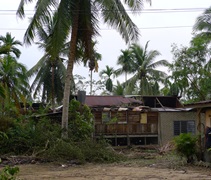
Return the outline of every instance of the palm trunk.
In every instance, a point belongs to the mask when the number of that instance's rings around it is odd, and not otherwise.
[[[90,95],[92,95],[92,73],[93,71],[91,69],[90,80]]]
[[[55,112],[55,84],[54,86],[55,82],[54,84],[55,74],[55,67],[53,63],[52,64],[52,91],[51,100],[53,112]]]
[[[63,100],[63,104],[62,119],[62,125],[61,125],[63,130],[62,137],[64,138],[68,138],[68,119],[69,103],[71,87],[71,84],[73,76],[72,75],[74,63],[76,52],[77,35],[78,31],[78,24],[79,12],[76,7],[74,18],[72,25],[72,29],[70,45],[70,49],[69,53],[67,69],[65,83]],[[79,6],[79,2],[78,1],[78,5],[77,7]]]

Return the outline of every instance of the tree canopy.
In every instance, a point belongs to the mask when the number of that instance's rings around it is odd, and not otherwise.
[[[102,19],[105,23],[111,26],[116,28],[126,42],[127,43],[131,40],[138,40],[139,32],[137,26],[133,22],[127,12],[124,5],[125,5],[133,12],[137,12],[137,10],[141,10],[143,6],[143,0],[127,0],[123,1],[117,0],[116,1],[110,0],[106,1],[102,0],[92,0],[94,1],[86,0],[77,0],[79,1],[72,0],[66,1],[68,0],[55,1],[57,0],[47,0],[43,1],[36,1],[35,12],[34,16],[32,18],[24,37],[25,42],[30,44],[34,39],[36,30],[45,23],[48,22],[48,19],[51,14],[52,7],[58,14],[58,18],[53,31],[50,45],[47,49],[54,58],[58,53],[58,47],[61,47],[69,36],[70,29],[71,31],[70,49],[69,54],[64,91],[63,109],[62,118],[62,128],[66,130],[68,129],[68,115],[71,81],[73,78],[72,74],[74,62],[76,57],[77,42],[81,42],[85,48],[85,55],[91,62],[95,59],[92,58],[93,54],[92,44],[92,40],[99,32],[99,23],[98,19]],[[30,0],[21,0],[17,13],[20,17],[24,18],[24,8],[26,3],[33,2]],[[91,65],[90,70],[94,69],[94,63],[90,63]],[[63,134],[63,135],[67,137],[67,134]]]

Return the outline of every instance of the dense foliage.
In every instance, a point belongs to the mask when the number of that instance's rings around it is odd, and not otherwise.
[[[70,112],[69,121],[69,132],[71,137],[78,141],[91,138],[94,130],[94,127],[93,116],[90,109],[87,105],[82,105],[80,102],[73,99],[72,101],[71,99],[69,111]]]
[[[192,40],[189,47],[183,47],[185,46],[178,47],[175,45],[173,46],[172,51],[174,60],[171,65],[170,69],[172,73],[171,77],[170,77],[172,81],[174,86],[178,87],[178,95],[182,97],[184,101],[192,102],[205,100],[210,99],[211,95],[210,76],[211,78],[210,69],[210,50],[209,45],[207,39],[200,36],[195,36]]]
[[[174,138],[175,146],[176,146],[176,150],[180,155],[185,157],[186,158],[188,163],[192,163],[197,152],[197,145],[196,147],[197,138],[191,134],[189,133],[181,133],[180,135]]]
[[[16,175],[17,175],[19,171],[19,167],[13,167],[7,166],[3,168],[0,172],[0,179],[3,180],[17,180]]]
[[[70,104],[70,115],[69,131],[70,137],[67,139],[61,139],[61,132],[62,132],[60,124],[56,121],[49,119],[45,118],[33,119],[26,119],[23,121],[18,121],[15,119],[5,117],[4,122],[0,121],[2,124],[0,134],[0,155],[26,155],[54,161],[55,160],[67,160],[69,161],[74,160],[79,163],[83,163],[87,161],[91,162],[114,161],[120,160],[122,156],[120,156],[110,149],[108,144],[103,141],[94,141],[92,137],[93,129],[93,116],[90,110],[87,106],[80,104],[77,100],[72,100]]]

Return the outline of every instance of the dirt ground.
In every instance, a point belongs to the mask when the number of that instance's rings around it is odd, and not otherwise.
[[[211,172],[205,171],[201,169],[195,168],[186,168],[178,170],[171,169],[165,168],[159,168],[151,166],[140,167],[134,164],[130,165],[118,164],[87,164],[78,166],[74,166],[64,167],[56,165],[48,164],[31,165],[23,165],[19,166],[20,168],[19,178],[27,180],[53,179],[70,180],[84,180],[88,179],[93,180],[143,180],[141,179],[148,180],[164,180],[162,179],[171,180],[190,180],[188,179],[197,180],[204,180],[211,179]]]
[[[37,162],[33,160],[33,163],[21,164],[17,164],[21,171],[18,173],[18,177],[22,180],[39,180],[44,179],[52,180],[50,179],[69,180],[134,180],[175,180],[211,180],[211,166],[207,167],[203,164],[187,165],[182,159],[177,156],[171,155],[160,155],[157,153],[147,150],[136,149],[134,150],[118,151],[128,157],[128,160],[122,162],[106,164],[99,164],[87,163],[83,165],[79,165],[73,162],[69,163],[61,163],[57,162],[51,163],[45,163]],[[18,160],[12,162],[19,162],[25,158],[19,158]],[[3,168],[1,166],[0,170]]]

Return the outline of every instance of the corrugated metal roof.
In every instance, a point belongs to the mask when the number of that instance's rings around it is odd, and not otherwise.
[[[174,108],[163,107],[159,108],[151,108],[152,111],[165,112],[187,112],[193,110],[193,108]]]
[[[211,102],[211,100],[204,100],[206,101],[201,101],[192,103],[184,104],[184,106],[188,107],[200,105],[210,104]]]
[[[89,106],[89,107],[93,107],[102,106],[102,107],[106,106],[110,107],[115,106],[120,106],[130,104],[135,104],[133,103],[140,104],[141,106],[142,102],[142,101],[134,99],[135,98],[128,98],[121,96],[91,96],[87,95],[85,100],[85,104]]]

